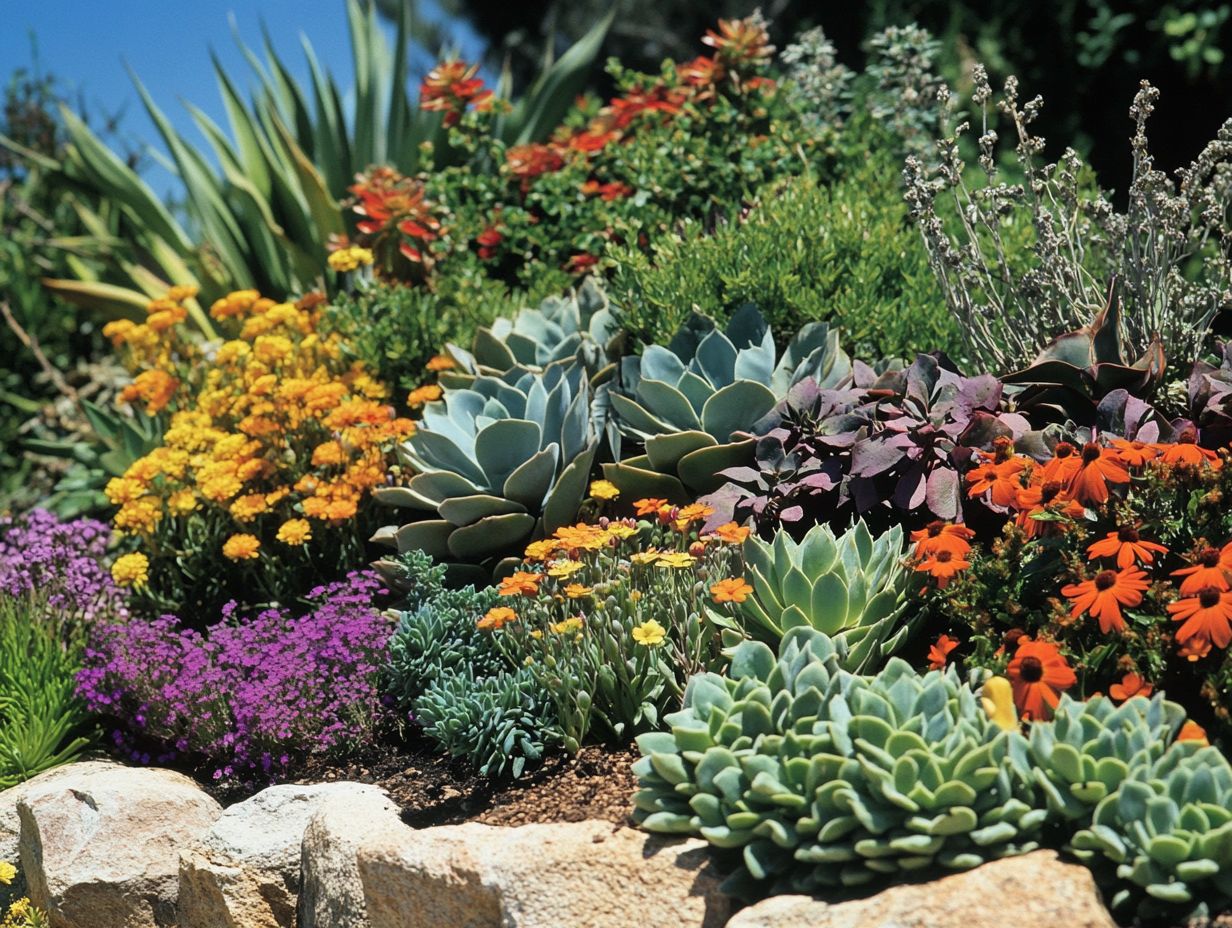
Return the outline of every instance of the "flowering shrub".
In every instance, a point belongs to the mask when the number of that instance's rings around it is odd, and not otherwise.
[[[237,623],[233,603],[223,609],[222,622],[203,633],[184,626],[172,615],[149,622],[137,620],[97,625],[85,653],[85,665],[78,676],[78,689],[88,708],[118,724],[112,738],[135,761],[165,763],[175,759],[220,780],[265,781],[286,777],[306,754],[337,754],[372,738],[381,713],[378,682],[390,624],[373,603],[382,592],[379,578],[367,571],[310,592],[311,610],[297,616],[284,609],[270,609]]]
[[[321,334],[322,299],[309,296],[296,303],[278,303],[247,290],[216,301],[209,313],[230,337],[220,345],[195,340],[183,327],[191,291],[176,287],[164,298],[150,302],[145,322],[117,321],[105,327],[135,377],[121,399],[168,418],[161,445],[139,459],[105,487],[109,501],[119,507],[112,524],[125,535],[135,537],[147,564],[144,573],[131,564],[133,586],[159,608],[193,606],[208,613],[228,598],[268,598],[287,602],[321,575],[337,574],[337,565],[358,562],[370,525],[366,508],[368,492],[385,480],[387,448],[415,428],[385,403],[386,390],[345,355],[337,337]]]
[[[928,606],[945,622],[945,633],[933,646],[933,664],[957,660],[1008,675],[1019,710],[1029,718],[1047,718],[1064,691],[1076,696],[1104,691],[1115,700],[1163,689],[1195,711],[1205,702],[1221,725],[1228,719],[1227,686],[1232,674],[1227,648],[1232,642],[1232,522],[1223,503],[1229,490],[1228,457],[1196,446],[1191,430],[1166,443],[1096,438],[1079,445],[1058,441],[1045,461],[1021,454],[1007,441],[991,452],[977,452],[976,463],[964,477],[965,496],[1002,524],[996,535],[936,521],[915,533],[915,571],[925,581]]]
[[[530,544],[522,567],[499,583],[501,602],[477,620],[514,664],[528,666],[542,690],[553,698],[565,748],[574,752],[596,728],[600,738],[625,739],[657,725],[663,714],[678,706],[688,674],[721,667],[718,628],[708,617],[712,611],[732,621],[733,611],[752,592],[740,574],[739,544],[748,532],[733,525],[703,534],[701,525],[712,512],[700,504],[677,508],[657,499],[641,499],[633,505],[642,520],[606,518],[559,529],[549,538]]]

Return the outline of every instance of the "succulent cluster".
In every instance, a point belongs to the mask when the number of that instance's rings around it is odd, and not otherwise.
[[[442,561],[501,569],[501,560],[513,558],[530,541],[573,521],[584,496],[599,440],[590,417],[591,390],[583,368],[571,360],[552,362],[541,373],[517,368],[498,376],[478,375],[466,387],[446,388],[442,400],[427,404],[417,431],[398,448],[401,461],[414,475],[404,485],[382,488],[375,493],[380,502],[426,513],[426,518],[381,529],[374,539],[402,551],[421,550]]]
[[[731,885],[745,894],[775,891],[811,892],[857,886],[939,867],[961,869],[1034,847],[1048,812],[1034,803],[1026,740],[1016,731],[1004,731],[986,716],[973,689],[960,683],[954,671],[919,675],[905,662],[893,658],[877,676],[861,677],[841,670],[845,647],[811,628],[795,628],[784,637],[778,657],[760,641],[741,644],[733,654],[730,678],[706,673],[690,681],[683,710],[666,718],[670,731],[643,736],[637,743],[645,756],[634,766],[643,787],[635,797],[636,819],[649,830],[700,835],[719,848],[740,850],[740,864]]]
[[[667,346],[649,345],[641,355],[623,359],[618,382],[610,398],[617,428],[624,437],[644,447],[643,454],[603,466],[606,478],[631,497],[661,497],[680,503],[719,488],[723,469],[745,462],[753,442],[742,431],[768,413],[793,385],[809,377],[825,387],[839,386],[853,374],[851,361],[838,345],[838,333],[821,322],[804,326],[778,357],[772,332],[757,308],[749,303],[735,313],[722,331],[711,318],[696,314],[679,330]]]
[[[904,621],[909,573],[906,563],[901,526],[873,538],[862,521],[838,538],[826,525],[815,525],[797,544],[785,530],[777,533],[771,543],[752,535],[744,543],[745,575],[753,585],[753,592],[741,605],[742,629],[756,637],[776,642],[793,627],[813,628],[842,644],[840,666],[854,673],[881,666],[905,643],[916,623]]]

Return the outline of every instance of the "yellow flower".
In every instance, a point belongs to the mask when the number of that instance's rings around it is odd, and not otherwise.
[[[135,588],[143,587],[148,581],[148,575],[149,561],[145,554],[137,552],[124,555],[118,558],[112,566],[111,573],[113,580],[119,585],[125,587],[131,586]]]
[[[559,560],[551,563],[547,572],[550,577],[562,579],[569,577],[585,566],[583,562],[572,560]]]
[[[16,867],[7,861],[0,861],[0,884],[9,885],[16,876]]]
[[[637,534],[637,528],[624,522],[613,522],[607,528],[608,533],[618,539],[625,540]]]
[[[436,384],[428,384],[417,388],[409,393],[407,401],[407,405],[411,408],[417,408],[424,405],[429,402],[433,402],[440,399],[443,393],[442,388]]]
[[[456,365],[453,359],[447,355],[439,354],[431,358],[426,365],[427,370],[436,372],[453,369]]]
[[[507,624],[517,621],[517,614],[509,607],[498,606],[488,610],[483,617],[476,622],[476,627],[482,630],[498,630]]]
[[[290,519],[282,524],[277,533],[277,540],[289,545],[298,546],[311,539],[311,525],[306,519]]]
[[[327,258],[329,266],[336,272],[343,273],[355,270],[361,266],[367,266],[373,263],[374,257],[371,250],[357,246],[348,246],[333,252]]]
[[[564,589],[565,595],[571,599],[577,599],[586,597],[593,594],[593,588],[577,583],[570,583]]]
[[[184,489],[175,492],[167,499],[167,506],[170,511],[175,514],[181,515],[190,513],[198,508],[198,502],[196,497],[192,490]]]
[[[644,565],[652,564],[660,558],[661,552],[654,548],[650,548],[645,551],[637,552],[631,555],[632,563]]]
[[[619,497],[619,490],[614,484],[606,480],[596,480],[591,483],[589,489],[590,495],[594,498],[602,500],[613,500]]]
[[[581,617],[575,616],[566,619],[560,622],[552,623],[550,626],[551,631],[556,634],[564,634],[581,631],[583,626],[583,621]]]
[[[982,706],[992,722],[1003,730],[1010,731],[1019,729],[1019,721],[1014,702],[1012,686],[1009,680],[1003,677],[995,676],[987,680],[982,688],[981,699]]]
[[[653,618],[632,629],[632,636],[638,644],[648,647],[653,647],[662,643],[666,637],[666,629]]]
[[[544,560],[554,552],[557,546],[556,541],[549,539],[544,539],[527,544],[524,554],[526,559],[534,561]]]
[[[231,535],[223,545],[222,551],[225,557],[231,560],[251,560],[259,557],[260,542],[255,536],[245,533]]]
[[[658,566],[664,566],[676,569],[680,569],[690,567],[696,562],[696,558],[686,552],[669,552],[658,555]]]

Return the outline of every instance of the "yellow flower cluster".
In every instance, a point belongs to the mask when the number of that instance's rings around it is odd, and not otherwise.
[[[358,246],[347,246],[332,252],[327,259],[329,266],[335,271],[341,273],[353,271],[362,266],[373,265],[374,257],[371,250]]]
[[[105,487],[109,500],[119,508],[113,523],[122,532],[148,537],[165,525],[178,532],[176,520],[220,516],[231,533],[224,555],[237,560],[257,558],[259,546],[257,523],[268,517],[278,542],[297,548],[314,537],[308,519],[337,524],[354,516],[369,490],[385,481],[388,447],[415,431],[411,420],[397,417],[386,401],[386,390],[360,367],[346,360],[335,337],[320,333],[322,297],[313,295],[296,302],[277,303],[250,290],[234,292],[212,304],[210,315],[233,336],[219,344],[196,339],[182,329],[190,291],[178,289],[151,303],[146,323],[113,322],[104,331],[121,348],[135,378],[122,400],[143,402],[151,414],[170,408],[171,418],[161,446],[138,460]]]
[[[138,552],[120,556],[114,563],[111,569],[112,578],[118,586],[140,588],[148,582],[149,561],[145,554]]]

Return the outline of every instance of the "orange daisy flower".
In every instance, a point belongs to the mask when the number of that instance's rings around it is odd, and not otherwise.
[[[1160,450],[1158,446],[1139,441],[1130,441],[1123,439],[1112,439],[1111,443],[1127,466],[1133,468],[1141,467],[1159,456]]]
[[[1149,564],[1154,561],[1154,553],[1167,554],[1167,548],[1157,543],[1141,540],[1137,527],[1127,526],[1107,534],[1104,538],[1089,545],[1087,549],[1089,560],[1105,557],[1115,558],[1118,567],[1123,568],[1132,566],[1136,563]]]
[[[916,545],[915,552],[918,557],[930,557],[941,551],[948,551],[953,555],[962,558],[970,551],[970,539],[974,537],[975,532],[966,526],[947,523],[940,520],[934,520],[920,530],[912,532],[911,539]]]
[[[717,538],[722,542],[730,544],[738,544],[742,543],[747,539],[751,532],[750,528],[746,526],[742,526],[733,521],[722,525],[714,530],[713,536]]]
[[[516,612],[507,607],[494,607],[486,612],[476,623],[476,627],[481,630],[498,630],[505,625],[517,620]]]
[[[502,596],[535,595],[538,591],[539,585],[542,580],[542,575],[534,572],[518,571],[501,580],[498,592]]]
[[[1016,518],[1016,524],[1025,531],[1030,539],[1048,532],[1049,527],[1058,523],[1034,518],[1036,514],[1048,512],[1065,516],[1073,521],[1082,517],[1085,511],[1084,507],[1065,493],[1063,484],[1057,481],[1048,481],[1041,484],[1022,489],[1018,496],[1018,505],[1021,510]]]
[[[1137,568],[1128,567],[1116,572],[1110,570],[1102,571],[1092,579],[1065,586],[1061,591],[1072,603],[1071,616],[1076,617],[1086,612],[1099,621],[1101,632],[1124,631],[1125,625],[1120,606],[1132,607],[1141,604],[1143,593],[1149,586],[1146,574]]]
[[[1071,443],[1063,441],[1057,444],[1053,452],[1054,457],[1044,465],[1042,474],[1043,482],[1047,483],[1055,481],[1064,485],[1069,483],[1083,463],[1077,454],[1077,448]]]
[[[1018,457],[1012,457],[1005,461],[981,464],[969,471],[966,476],[969,486],[967,495],[971,498],[977,498],[987,494],[990,504],[1006,510],[1016,502],[1018,492],[1022,487],[1022,474],[1028,465],[1028,460]]]
[[[713,600],[717,603],[730,602],[740,604],[753,592],[753,587],[742,578],[732,578],[719,581],[710,586]]]
[[[946,548],[922,559],[914,569],[919,572],[926,572],[937,581],[937,589],[944,589],[952,578],[962,571],[970,567],[970,562],[966,560],[960,555],[955,554],[951,549]]]
[[[1019,646],[1007,669],[1007,675],[1011,682],[1015,701],[1022,717],[1033,720],[1047,720],[1059,702],[1061,692],[1076,684],[1076,676],[1055,645],[1049,642],[1020,640]]]
[[[1173,620],[1184,623],[1176,634],[1177,640],[1183,644],[1197,638],[1211,643],[1220,648],[1226,648],[1232,641],[1232,592],[1214,587],[1207,587],[1196,594],[1168,605],[1167,610],[1173,614]]]
[[[1081,457],[1081,465],[1070,481],[1068,491],[1073,498],[1086,505],[1097,505],[1106,502],[1110,495],[1108,483],[1128,483],[1130,476],[1124,462],[1114,449],[1103,447],[1094,442],[1088,442],[1083,447]]]
[[[657,514],[659,510],[667,505],[667,500],[654,498],[645,498],[635,501],[633,504],[636,515],[643,516]]]
[[[1195,430],[1191,428],[1185,428],[1173,444],[1161,445],[1161,459],[1165,464],[1195,466],[1207,463],[1217,470],[1222,464],[1217,452],[1197,446],[1197,435]]]
[[[1232,542],[1221,550],[1210,547],[1201,550],[1192,565],[1172,572],[1173,576],[1185,577],[1180,586],[1181,596],[1191,596],[1208,587],[1223,591],[1230,590],[1228,577],[1232,569]]]
[[[946,666],[948,655],[960,645],[957,640],[942,633],[930,647],[928,654],[929,665],[931,669],[938,670],[942,669]]]
[[[1121,682],[1111,685],[1109,689],[1109,696],[1120,703],[1136,696],[1149,697],[1153,691],[1153,686],[1142,679],[1140,675],[1135,672],[1128,672],[1123,677]]]

